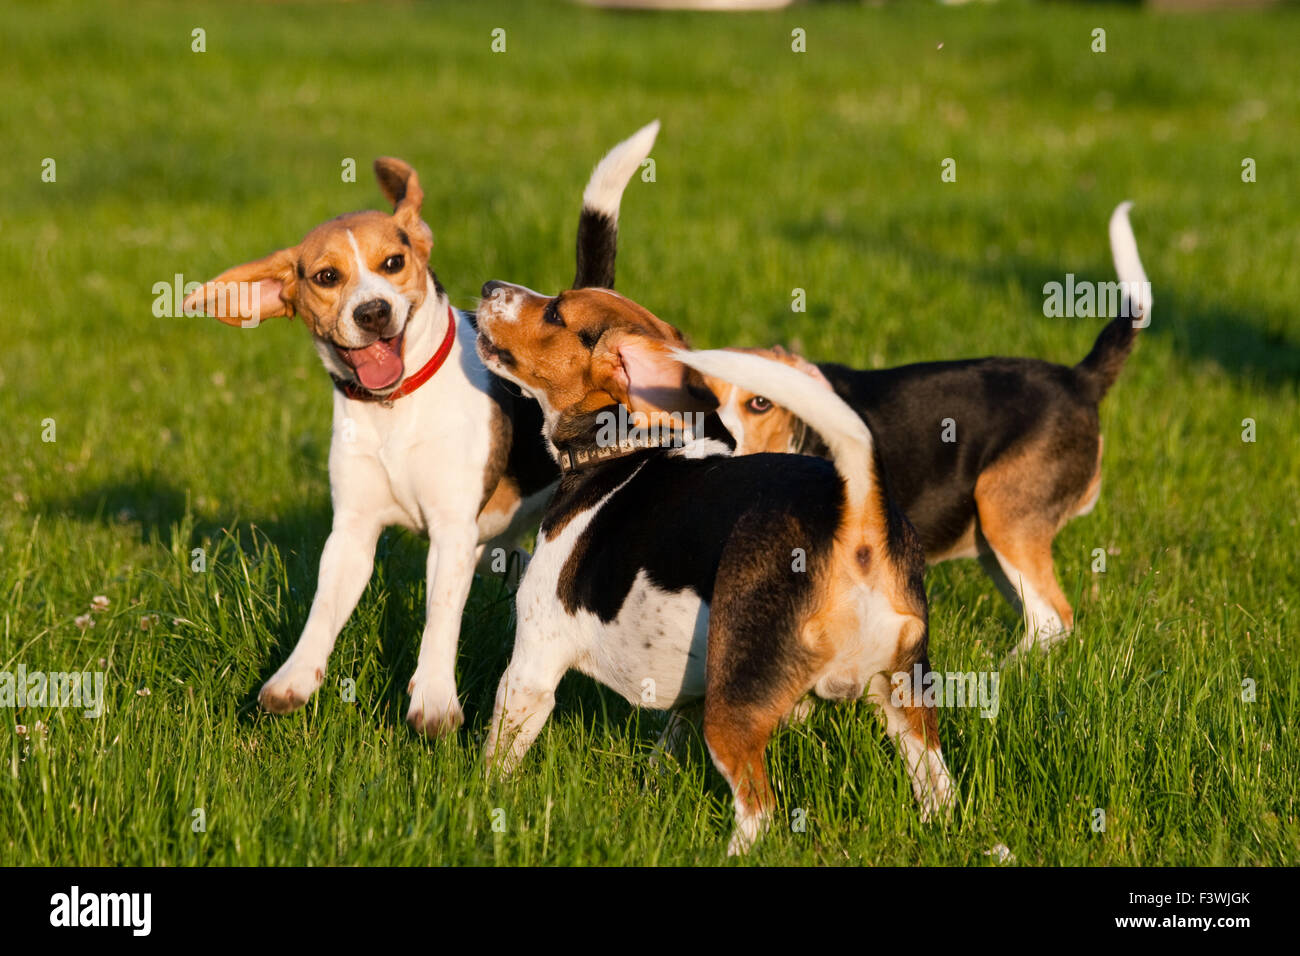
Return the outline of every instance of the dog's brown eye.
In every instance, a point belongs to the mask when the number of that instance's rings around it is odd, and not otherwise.
[[[543,314],[543,322],[565,328],[565,322],[559,311],[556,299],[553,299],[546,309]]]
[[[395,273],[400,271],[404,268],[405,260],[403,255],[394,255],[389,257],[383,262],[382,270],[388,273]]]
[[[755,396],[746,403],[746,407],[752,412],[756,414],[761,414],[769,411],[772,407],[772,403],[764,397],[760,396]]]
[[[339,273],[333,268],[326,268],[319,271],[313,275],[313,281],[317,284],[323,287],[329,287],[337,284],[340,278]]]

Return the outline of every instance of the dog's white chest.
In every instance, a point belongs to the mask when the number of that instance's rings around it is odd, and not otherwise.
[[[336,511],[342,500],[381,515],[383,523],[400,525],[417,532],[428,533],[431,524],[476,512],[482,495],[485,468],[490,449],[490,403],[484,383],[470,382],[464,375],[448,375],[436,377],[415,393],[399,400],[392,408],[348,401],[337,395],[330,467]]]

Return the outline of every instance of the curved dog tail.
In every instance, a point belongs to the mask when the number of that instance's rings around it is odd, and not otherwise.
[[[656,119],[610,150],[595,167],[584,191],[577,235],[576,270],[573,288],[597,287],[613,289],[615,281],[615,264],[617,249],[617,226],[620,203],[626,186],[649,154],[659,130],[659,123]]]
[[[1137,337],[1137,331],[1149,324],[1152,301],[1150,287],[1138,253],[1137,243],[1127,214],[1134,203],[1125,200],[1116,208],[1109,222],[1109,233],[1115,267],[1120,281],[1120,306],[1118,316],[1105,326],[1097,338],[1091,351],[1075,368],[1092,401],[1100,401],[1118,377]]]
[[[845,482],[848,505],[863,507],[877,490],[872,434],[861,417],[822,381],[784,363],[753,354],[726,350],[693,351],[675,350],[677,360],[709,377],[722,380],[761,395],[786,408],[818,433],[828,447],[829,457]]]

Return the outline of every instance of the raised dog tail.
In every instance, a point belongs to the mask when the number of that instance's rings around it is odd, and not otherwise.
[[[1094,402],[1102,398],[1117,379],[1129,354],[1134,346],[1138,330],[1149,325],[1152,304],[1150,286],[1140,259],[1136,241],[1128,215],[1133,203],[1125,200],[1116,208],[1109,222],[1109,233],[1113,257],[1121,288],[1119,315],[1103,328],[1090,352],[1075,368]]]
[[[659,130],[659,123],[656,119],[610,150],[595,167],[584,191],[577,235],[576,270],[573,288],[597,287],[614,288],[618,214],[623,193],[630,180],[648,156]]]
[[[875,490],[873,438],[863,419],[822,381],[784,363],[753,354],[727,350],[690,351],[677,349],[674,356],[684,364],[710,377],[722,380],[761,395],[786,408],[818,433],[825,442],[832,462],[845,483],[848,503],[853,507],[864,507]]]

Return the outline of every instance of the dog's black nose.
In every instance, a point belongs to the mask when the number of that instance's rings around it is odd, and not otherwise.
[[[359,327],[371,331],[377,331],[383,328],[388,322],[391,316],[391,306],[385,299],[373,299],[359,305],[354,309],[353,316],[354,320]]]
[[[481,290],[481,296],[484,298],[490,298],[497,290],[505,287],[506,283],[494,279],[484,283]]]

